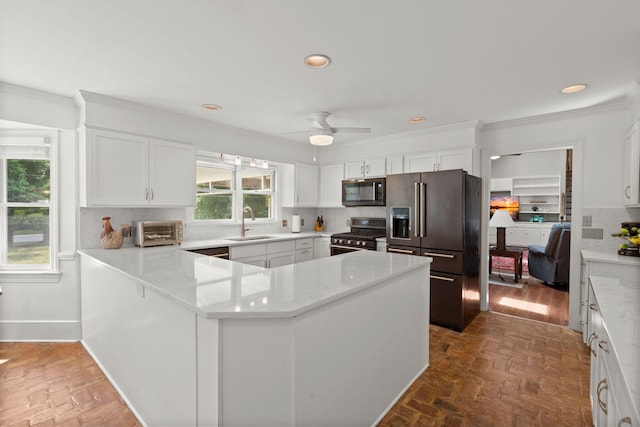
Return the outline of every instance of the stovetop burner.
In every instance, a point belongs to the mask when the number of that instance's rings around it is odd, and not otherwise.
[[[376,250],[376,239],[382,237],[386,237],[386,218],[380,218],[355,217],[351,219],[351,232],[345,232],[332,234],[331,239],[332,245],[339,245],[345,247],[350,247],[362,249],[367,249]]]

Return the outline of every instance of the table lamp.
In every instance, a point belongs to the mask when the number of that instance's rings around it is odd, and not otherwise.
[[[506,250],[505,239],[505,228],[515,225],[508,211],[509,210],[501,209],[495,211],[490,221],[490,226],[497,227],[497,242],[496,249],[501,250]]]

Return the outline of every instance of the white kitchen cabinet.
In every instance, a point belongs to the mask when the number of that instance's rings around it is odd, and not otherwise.
[[[512,188],[512,178],[491,178],[490,183],[490,192],[511,192]]]
[[[344,168],[342,163],[337,164],[332,164],[322,165],[320,168],[320,196],[318,206],[321,207],[342,207],[342,200],[341,196],[342,188],[341,184],[344,176]]]
[[[469,173],[473,173],[473,148],[464,148],[466,149],[447,150],[434,152],[421,153],[405,156],[405,172],[422,172],[446,170],[457,169],[463,169]]]
[[[295,263],[303,262],[314,259],[314,238],[304,238],[300,239],[295,239]]]
[[[326,236],[321,236],[323,237],[318,237],[314,239],[314,256],[316,259],[330,256],[330,245],[331,241],[330,237]]]
[[[318,203],[318,165],[303,163],[297,163],[294,165],[284,165],[282,168],[283,181],[282,182],[282,199],[284,207],[317,207]]]
[[[538,223],[516,222],[514,226],[506,229],[506,246],[513,246],[526,247],[530,245],[537,245],[546,246],[550,230],[554,223]],[[489,240],[490,244],[495,244],[497,231],[495,227],[489,227]]]
[[[106,130],[88,128],[80,146],[80,175],[80,199],[81,206],[96,206],[144,207],[153,206],[195,206],[195,148],[191,145]]]
[[[347,162],[344,166],[344,173],[345,179],[353,179],[373,177],[384,177],[386,174],[386,158],[380,158],[378,159],[372,159],[360,161]]]
[[[295,240],[287,240],[272,242],[233,246],[230,247],[230,260],[267,268],[272,268],[295,263],[296,249]]]
[[[388,157],[386,161],[386,175],[404,173],[404,159],[401,155],[396,157]]]
[[[640,147],[638,131],[639,122],[635,122],[631,128],[627,132],[625,136],[624,147],[624,191],[623,196],[624,204],[628,206],[638,206],[640,203]]]

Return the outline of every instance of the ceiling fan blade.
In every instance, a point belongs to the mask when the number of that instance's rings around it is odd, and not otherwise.
[[[328,132],[332,132],[332,129],[327,122],[324,122],[316,120],[312,120],[312,124],[321,129],[323,129],[327,131]]]
[[[347,127],[340,127],[336,128],[333,128],[333,132],[336,133],[370,133],[372,129],[368,128]]]

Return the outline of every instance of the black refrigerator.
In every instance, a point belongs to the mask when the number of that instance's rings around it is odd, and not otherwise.
[[[387,251],[412,255],[432,257],[430,284],[430,319],[432,323],[461,331],[473,320],[480,310],[479,251],[480,203],[481,179],[460,169],[443,171],[387,175]]]

